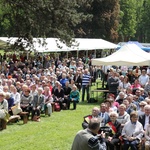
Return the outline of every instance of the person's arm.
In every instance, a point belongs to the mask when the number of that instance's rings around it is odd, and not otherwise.
[[[106,150],[106,144],[102,138],[101,143],[100,140],[99,141],[98,137],[94,136],[96,137],[91,137],[88,141],[88,146],[93,150]]]

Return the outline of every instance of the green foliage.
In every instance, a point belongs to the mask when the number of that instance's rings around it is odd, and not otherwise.
[[[121,35],[125,38],[122,40],[128,40],[135,35],[136,31],[137,23],[136,17],[137,19],[136,10],[136,6],[137,6],[136,4],[137,0],[120,0],[120,7],[121,11],[120,26],[119,31],[120,35]]]
[[[5,36],[19,37],[19,43],[22,38],[26,40],[32,45],[32,41],[33,37],[44,37],[42,38],[51,37],[60,38],[62,41],[67,42],[68,45],[73,36],[74,38],[74,31],[71,29],[77,25],[77,24],[82,22],[82,20],[86,20],[87,16],[80,12],[77,12],[77,10],[80,6],[81,2],[77,2],[76,0],[68,1],[70,0],[56,0],[58,1],[50,0],[52,1],[46,0],[13,0],[1,0],[2,13],[1,16],[1,30],[5,29],[6,33]]]
[[[78,31],[77,36],[80,36],[80,32],[82,35],[82,37],[101,38],[109,40],[114,41],[116,40],[118,36],[117,31],[118,26],[119,10],[119,0],[94,0],[92,1],[88,1],[88,3],[85,7],[84,11],[93,16],[92,18],[92,22],[91,20],[84,22],[81,23],[83,24],[78,25],[79,33]]]
[[[150,14],[149,16],[150,12],[150,1],[149,0],[145,0],[143,4],[143,8],[144,8],[143,12],[142,21],[143,22],[142,25],[143,25],[142,28],[142,36],[144,40],[144,42],[150,42]]]

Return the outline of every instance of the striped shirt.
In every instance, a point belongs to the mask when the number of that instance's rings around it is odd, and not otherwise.
[[[82,79],[82,85],[89,85],[91,78],[90,74],[83,74]]]

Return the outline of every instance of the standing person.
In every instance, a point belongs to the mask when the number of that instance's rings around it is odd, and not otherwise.
[[[91,81],[91,77],[89,72],[87,68],[86,70],[85,68],[84,73],[82,77],[82,102],[84,102],[85,92],[86,90],[87,96],[87,101],[89,101],[90,97],[89,92],[89,88]]]
[[[144,88],[146,84],[149,80],[149,76],[146,74],[146,70],[144,69],[143,68],[141,75],[139,77],[139,81],[140,85]]]
[[[108,84],[108,88],[110,92],[116,96],[117,95],[117,91],[119,84],[119,79],[120,78],[116,77],[116,73],[114,72],[112,72],[112,76],[108,78],[107,82]]]
[[[84,130],[80,130],[75,137],[73,142],[71,150],[106,150],[106,143],[104,141],[105,134],[102,131],[101,136],[102,137],[97,136],[97,134],[100,128],[100,120],[96,118],[92,118],[89,123],[88,128]]]

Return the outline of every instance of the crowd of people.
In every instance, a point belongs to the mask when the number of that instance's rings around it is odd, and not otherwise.
[[[100,79],[106,83],[106,88],[110,91],[105,101],[101,104],[100,109],[95,108],[92,112],[91,117],[84,117],[84,121],[82,125],[84,129],[94,129],[89,127],[90,120],[95,116],[100,118],[100,122],[101,126],[108,126],[113,128],[111,134],[107,137],[106,142],[107,147],[119,149],[119,143],[121,140],[120,136],[124,141],[124,146],[127,150],[129,146],[133,150],[137,149],[137,146],[142,140],[145,133],[145,148],[149,147],[149,135],[150,97],[150,82],[149,78],[150,74],[150,68],[147,66],[141,67],[135,66],[131,67],[123,66],[91,66],[91,58],[74,58],[52,57],[48,54],[44,56],[44,61],[42,56],[38,54],[28,58],[24,54],[18,55],[13,54],[9,55],[6,54],[1,57],[1,63],[0,68],[1,72],[0,77],[0,118],[5,118],[7,111],[11,117],[13,114],[12,107],[18,105],[23,112],[28,112],[28,117],[31,117],[33,121],[36,114],[38,122],[40,119],[40,114],[44,111],[48,110],[48,115],[51,116],[52,112],[52,104],[56,103],[60,106],[59,110],[66,109],[70,109],[70,104],[73,103],[73,110],[77,109],[77,104],[80,100],[82,102],[90,100],[90,86],[97,81],[95,79]],[[133,130],[130,126],[134,125]],[[129,127],[132,132],[128,131]]]
[[[82,124],[83,129],[85,130],[86,134],[89,134],[89,130],[90,130],[90,134],[94,136],[94,138],[98,139],[97,135],[101,134],[101,131],[105,132],[105,136],[102,141],[106,141],[105,142],[106,147],[101,148],[99,145],[99,149],[118,150],[123,146],[123,150],[129,150],[127,149],[136,150],[140,149],[143,150],[150,150],[150,69],[148,66],[140,67],[136,66],[132,68],[126,66],[126,70],[122,70],[119,68],[112,66],[104,73],[103,68],[97,73],[100,73],[100,78],[105,78],[109,92],[105,100],[100,104],[100,108],[94,107],[91,114],[84,117]],[[96,135],[90,128],[91,120],[96,118],[100,121],[100,125]],[[88,142],[84,142],[88,147],[89,150],[91,146],[89,142],[91,139],[90,135],[87,137],[82,134],[82,138]],[[77,143],[76,139],[80,131],[76,136],[73,145],[72,149],[74,149],[75,143]],[[92,146],[94,147],[94,142]],[[124,68],[125,69],[125,65]]]
[[[43,57],[43,56],[39,54],[35,54],[34,56],[29,56],[29,60],[24,53],[20,55],[12,54],[5,54],[0,57],[1,62],[0,69],[1,73],[0,74],[0,95],[1,99],[0,108],[0,118],[4,118],[4,116],[9,116],[5,114],[7,111],[10,116],[14,115],[14,111],[11,109],[17,108],[24,112],[28,112],[28,118],[31,117],[31,120],[35,120],[33,116],[37,116],[37,121],[40,121],[40,117],[41,113],[48,111],[48,116],[51,116],[52,112],[52,104],[57,104],[58,111],[61,111],[63,109],[70,109],[70,104],[73,103],[73,110],[77,109],[77,104],[80,100],[80,92],[82,88],[82,101],[85,101],[85,95],[87,95],[86,100],[88,101],[90,97],[89,93],[89,89],[91,81],[91,76],[88,68],[90,61],[89,62],[83,59],[71,58],[68,59],[64,58],[53,58],[48,54]],[[84,93],[87,92],[87,94]]]

